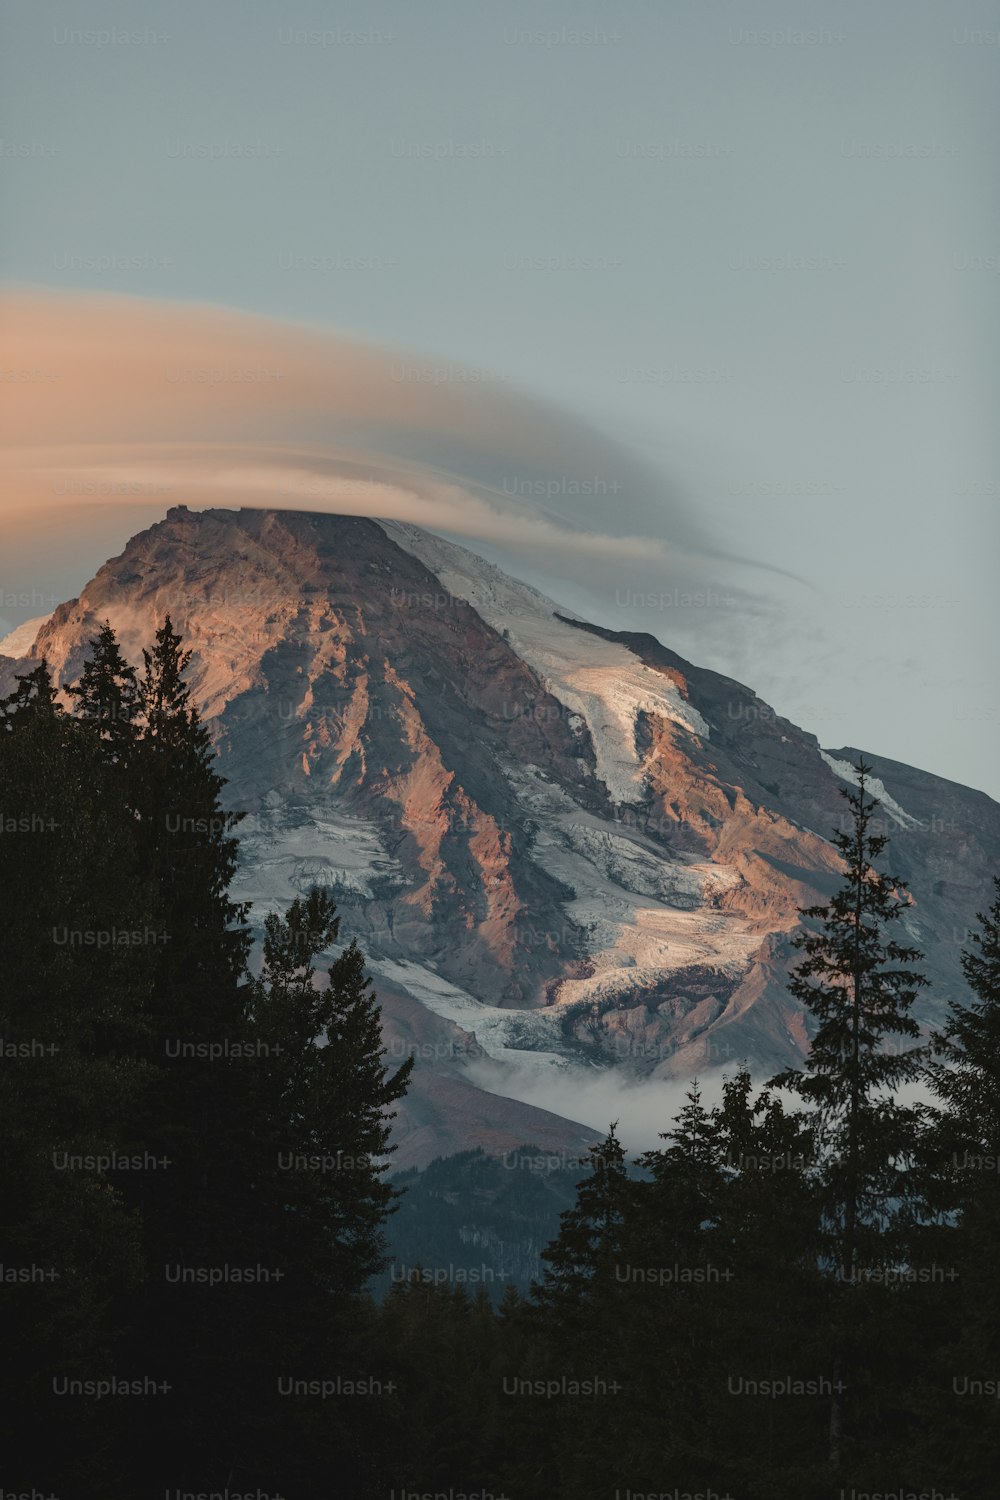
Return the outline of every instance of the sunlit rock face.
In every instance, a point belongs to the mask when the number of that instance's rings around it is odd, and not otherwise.
[[[826,898],[838,881],[838,859],[827,838],[848,812],[838,790],[849,783],[855,748],[828,749],[771,710],[746,687],[686,662],[650,635],[615,634],[585,623],[466,550],[401,522],[259,510],[190,512],[177,506],[107,563],[76,599],[58,607],[17,659],[0,657],[0,689],[44,653],[62,683],[78,676],[89,640],[107,617],[135,663],[168,612],[192,654],[189,682],[217,744],[229,804],[244,811],[237,896],[252,901],[254,925],[315,883],[336,896],[345,937],[358,936],[382,997],[389,1055],[416,1051],[421,1077],[399,1119],[400,1165],[479,1143],[500,1151],[527,1140],[572,1153],[595,1133],[505,1094],[510,1078],[612,1068],[625,1077],[684,1076],[745,1058],[767,1072],[800,1056],[808,1038],[806,1019],[785,988],[799,907]],[[893,868],[914,891],[904,937],[925,949],[931,986],[919,1015],[933,1020],[962,985],[959,955],[1000,855],[1000,807],[984,795],[865,752],[879,780]]]

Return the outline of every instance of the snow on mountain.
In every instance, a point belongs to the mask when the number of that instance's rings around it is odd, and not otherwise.
[[[295,894],[304,894],[315,884],[358,899],[371,900],[375,884],[406,886],[406,874],[387,850],[376,825],[369,820],[340,813],[333,798],[325,807],[293,806],[273,788],[265,797],[261,809],[243,819],[239,826],[241,861],[233,888],[234,900],[250,901],[257,921],[267,912],[282,912]]]
[[[577,618],[528,586],[518,582],[468,550],[403,522],[379,521],[388,535],[424,563],[451,594],[467,601],[541,677],[548,691],[573,715],[586,722],[596,752],[597,772],[615,803],[626,804],[642,798],[640,757],[635,742],[639,714],[655,714],[680,723],[693,732],[708,737],[708,724],[665,676],[650,669],[626,647],[584,636],[557,615]]]
[[[472,1033],[486,1056],[498,1062],[529,1064],[544,1069],[554,1066],[566,1069],[571,1054],[561,1033],[557,1017],[550,1011],[521,1012],[488,1005],[448,981],[426,965],[378,959],[373,964],[376,972],[397,983],[433,1013]]]
[[[579,933],[580,950],[588,957],[590,974],[565,980],[559,987],[558,1005],[605,1002],[653,989],[687,965],[706,963],[735,973],[745,968],[760,939],[737,914],[713,909],[714,900],[740,883],[737,873],[681,850],[659,848],[637,828],[607,820],[576,805],[564,792],[531,768],[504,768],[517,791],[520,803],[538,824],[534,855],[573,892],[565,912]],[[560,934],[538,926],[530,931],[535,945],[559,938]]]
[[[28,656],[40,629],[51,616],[47,614],[31,619],[14,628],[0,640],[0,656],[6,656],[10,658],[22,658]]]
[[[877,777],[869,776],[866,780],[868,794],[878,799],[887,813],[903,828],[914,828],[919,826],[919,819],[915,818],[904,810],[887,791],[882,780]],[[848,761],[835,759],[825,751],[820,750],[819,754],[824,761],[839,778],[856,788],[859,782],[858,774],[854,765]]]

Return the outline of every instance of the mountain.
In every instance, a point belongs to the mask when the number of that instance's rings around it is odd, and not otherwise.
[[[401,1168],[464,1149],[508,1150],[527,1140],[573,1160],[596,1131],[566,1118],[576,1081],[683,1077],[744,1057],[766,1072],[801,1057],[809,1027],[784,985],[800,906],[825,898],[838,883],[838,861],[827,837],[846,811],[838,790],[850,781],[857,747],[824,748],[737,682],[688,663],[651,635],[604,630],[576,617],[465,549],[401,522],[252,509],[191,512],[178,505],[107,563],[77,598],[57,607],[19,660],[0,656],[0,688],[44,653],[62,683],[78,676],[89,640],[108,617],[135,662],[167,611],[194,653],[190,681],[218,748],[229,805],[246,810],[236,897],[252,900],[255,923],[315,882],[327,886],[367,955],[382,1001],[389,1054],[415,1051],[420,1065],[397,1131]],[[931,986],[917,1018],[933,1023],[962,981],[958,956],[1000,860],[1000,805],[978,792],[864,751],[874,768],[895,870],[910,884],[917,903],[905,919],[908,937],[925,950]]]

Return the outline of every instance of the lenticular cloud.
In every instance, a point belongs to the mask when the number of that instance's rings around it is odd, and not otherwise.
[[[5,393],[8,418],[2,460],[8,482],[3,525],[16,527],[20,514],[102,503],[162,510],[167,503],[276,506],[383,515],[518,549],[648,559],[651,533],[662,532],[667,485],[587,426],[513,390],[496,374],[359,343],[347,337],[212,307],[164,304],[136,298],[87,294],[9,293],[2,300],[7,339]],[[676,507],[672,546],[696,551],[705,541]],[[606,525],[608,513],[635,524],[634,535]]]
[[[77,292],[8,291],[0,300],[6,338],[3,397],[7,419],[0,454],[5,499],[0,502],[0,635],[69,596],[135,532],[161,519],[169,506],[274,508],[356,514],[408,522],[466,542],[507,570],[610,628],[668,629],[674,647],[733,670],[741,665],[734,641],[759,661],[785,626],[782,615],[760,591],[776,584],[773,568],[734,556],[701,525],[696,508],[666,477],[578,418],[517,390],[499,373],[365,343],[341,334],[209,306]],[[718,608],[662,609],[673,596],[724,602]]]

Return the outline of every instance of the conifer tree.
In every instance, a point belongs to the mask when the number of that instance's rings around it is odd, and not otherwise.
[[[654,1194],[660,1201],[656,1212],[662,1220],[673,1224],[675,1233],[690,1245],[691,1237],[702,1237],[704,1229],[714,1221],[723,1180],[717,1116],[705,1107],[699,1083],[695,1078],[687,1091],[684,1103],[671,1128],[661,1136],[669,1145],[643,1154],[639,1162],[651,1175]]]
[[[613,1122],[603,1142],[591,1148],[584,1159],[590,1173],[578,1184],[576,1205],[562,1213],[559,1235],[543,1253],[546,1268],[543,1281],[536,1291],[543,1300],[551,1304],[564,1301],[576,1302],[585,1296],[602,1273],[607,1274],[633,1189],[627,1169],[624,1149],[617,1135],[617,1122]]]
[[[51,719],[65,712],[58,702],[56,690],[47,659],[43,658],[39,665],[29,673],[16,675],[17,687],[6,697],[0,701],[0,709],[8,732],[18,727],[25,717],[36,723],[43,719]]]
[[[925,1054],[923,1047],[900,1047],[901,1040],[916,1041],[921,1030],[909,1012],[926,978],[912,967],[922,956],[917,948],[898,943],[887,931],[911,903],[904,881],[874,868],[889,840],[871,829],[879,800],[868,791],[869,766],[859,760],[856,789],[841,790],[851,810],[849,828],[837,831],[832,840],[846,866],[843,882],[829,902],[803,909],[801,915],[814,926],[793,941],[806,957],[793,973],[788,988],[818,1022],[804,1069],[786,1069],[772,1083],[793,1091],[816,1110],[819,1147],[825,1155],[823,1173],[830,1252],[839,1282],[848,1290],[864,1268],[893,1254],[889,1234],[920,1119],[919,1110],[900,1105],[892,1096],[900,1086],[918,1077]],[[848,1325],[845,1320],[836,1341],[834,1394],[831,1399],[830,1460],[835,1469],[841,1460],[844,1410],[843,1393]]]
[[[980,930],[971,934],[972,947],[962,954],[962,967],[972,998],[951,1000],[945,1026],[934,1038],[936,1054],[927,1067],[928,1080],[940,1104],[928,1134],[929,1206],[936,1220],[924,1233],[932,1258],[948,1267],[955,1284],[938,1297],[950,1315],[931,1383],[926,1381],[924,1395],[930,1406],[918,1439],[927,1456],[926,1473],[932,1473],[941,1448],[949,1450],[951,1483],[963,1493],[984,1493],[995,1481],[996,1455],[1000,1448],[1000,1414],[991,1395],[960,1394],[982,1380],[987,1393],[1000,1363],[1000,1290],[997,1279],[997,1257],[1000,1250],[1000,878],[994,878],[994,900],[987,912],[977,914]],[[927,1444],[927,1434],[936,1434],[937,1443]]]
[[[1000,1155],[1000,877],[994,877],[995,898],[988,912],[976,914],[982,931],[971,933],[973,948],[962,953],[962,969],[974,997],[967,1003],[952,998],[944,1029],[934,1036],[936,1056],[927,1065],[934,1092],[947,1110],[947,1121],[957,1143],[962,1137],[969,1154],[990,1157]]]
[[[76,714],[95,727],[111,759],[128,762],[133,752],[135,739],[134,725],[140,710],[140,703],[136,670],[123,658],[115,632],[107,619],[94,639],[90,640],[90,654],[85,662],[79,683],[69,686],[67,691],[76,701]]]
[[[334,1465],[346,1490],[361,1496],[378,1492],[377,1428],[389,1409],[383,1399],[357,1403],[281,1398],[280,1379],[375,1376],[388,1380],[386,1372],[372,1369],[364,1284],[384,1263],[383,1227],[396,1193],[386,1180],[393,1105],[404,1095],[413,1061],[390,1072],[385,1066],[378,1011],[360,951],[353,942],[331,962],[326,984],[319,984],[314,960],[338,940],[339,919],[329,895],[316,889],[293,901],[284,918],[272,913],[266,919],[261,973],[240,989],[244,1017],[232,1057],[214,1067],[214,1138],[199,1144],[199,1173],[185,1185],[183,1216],[175,1226],[176,1256],[183,1265],[248,1264],[265,1268],[262,1283],[205,1290],[189,1288],[173,1299],[172,1317],[159,1326],[160,1347],[177,1362],[186,1467],[160,1470],[192,1484],[317,1486]],[[160,1436],[165,1446],[177,1424],[176,1410]]]
[[[144,1054],[152,1070],[134,1125],[151,1158],[167,1165],[123,1178],[121,1187],[141,1221],[147,1277],[139,1293],[123,1308],[130,1358],[158,1372],[173,1389],[171,1401],[147,1402],[131,1433],[136,1473],[143,1463],[164,1487],[177,1483],[197,1489],[218,1477],[217,1469],[207,1467],[206,1421],[227,1431],[219,1410],[227,1405],[222,1370],[238,1371],[236,1308],[252,1318],[255,1302],[244,1294],[205,1298],[201,1290],[167,1278],[245,1262],[232,1243],[232,1223],[246,1225],[245,1198],[249,1189],[237,1167],[236,1144],[248,1079],[239,1072],[240,1049],[246,1038],[245,972],[251,939],[245,925],[247,908],[228,896],[238,857],[233,829],[240,818],[220,804],[225,781],[215,770],[212,742],[196,708],[185,675],[192,659],[167,616],[143,656],[144,670],[137,678],[137,712],[118,721],[132,741],[122,752],[119,769],[135,812],[142,859],[159,897],[160,925],[149,944],[153,967],[149,1040]],[[109,677],[130,678],[118,667],[117,644],[110,629],[101,636],[102,656],[82,702],[107,696]]]
[[[163,949],[163,982],[191,995],[200,979],[209,988],[230,988],[244,972],[250,941],[244,927],[248,907],[230,900],[227,892],[237,867],[237,840],[232,834],[244,814],[225,810],[220,802],[225,780],[215,769],[211,737],[191,699],[191,690],[185,678],[193,653],[183,650],[168,613],[155,636],[155,648],[143,650],[144,670],[139,682],[138,799],[150,860],[162,894],[168,920],[185,928],[185,946]]]
[[[411,1056],[390,1073],[385,1064],[378,1009],[360,950],[354,940],[331,962],[325,986],[316,985],[315,959],[338,940],[340,921],[330,895],[317,888],[294,900],[283,918],[270,913],[265,921],[262,973],[248,986],[248,1023],[258,1057],[258,1125],[280,1199],[279,1220],[294,1217],[300,1267],[307,1230],[312,1230],[316,1284],[343,1297],[357,1294],[384,1263],[383,1225],[396,1194],[385,1180],[392,1148],[389,1141],[394,1106],[405,1094],[414,1063]],[[323,1169],[272,1170],[278,1154],[291,1161],[321,1161]]]
[[[143,1219],[146,1253],[154,1278],[134,1310],[133,1333],[137,1347],[145,1341],[169,1363],[184,1328],[194,1348],[206,1332],[194,1315],[195,1298],[177,1299],[163,1283],[166,1265],[208,1266],[224,1258],[226,1206],[238,1186],[230,1155],[241,1085],[230,1054],[244,1039],[246,999],[242,986],[251,939],[245,925],[247,906],[231,901],[228,891],[237,864],[237,841],[232,832],[240,817],[221,807],[224,779],[215,771],[212,741],[193,703],[185,675],[191,660],[167,614],[151,649],[143,651],[144,671],[138,679],[138,714],[124,720],[134,740],[121,769],[137,814],[140,848],[160,902],[161,928],[150,947],[154,966],[148,1058],[154,1072],[136,1125],[154,1158],[170,1162],[169,1168],[137,1175],[123,1185]],[[105,634],[104,661],[114,659],[115,643]],[[193,1323],[183,1323],[189,1307]],[[160,1440],[170,1443],[165,1427]]]
[[[115,1439],[119,1404],[58,1401],[52,1382],[114,1368],[119,1351],[116,1304],[143,1274],[139,1225],[106,1162],[136,1144],[130,1120],[148,1077],[139,1055],[147,1034],[151,970],[146,952],[119,939],[156,922],[156,900],[140,861],[134,819],[117,777],[88,729],[64,711],[44,660],[0,704],[0,776],[4,816],[12,819],[0,839],[0,887],[4,894],[4,919],[0,929],[0,1191],[0,1266],[43,1279],[0,1290],[6,1306],[0,1431],[5,1476],[60,1492],[97,1498],[127,1484]]]

